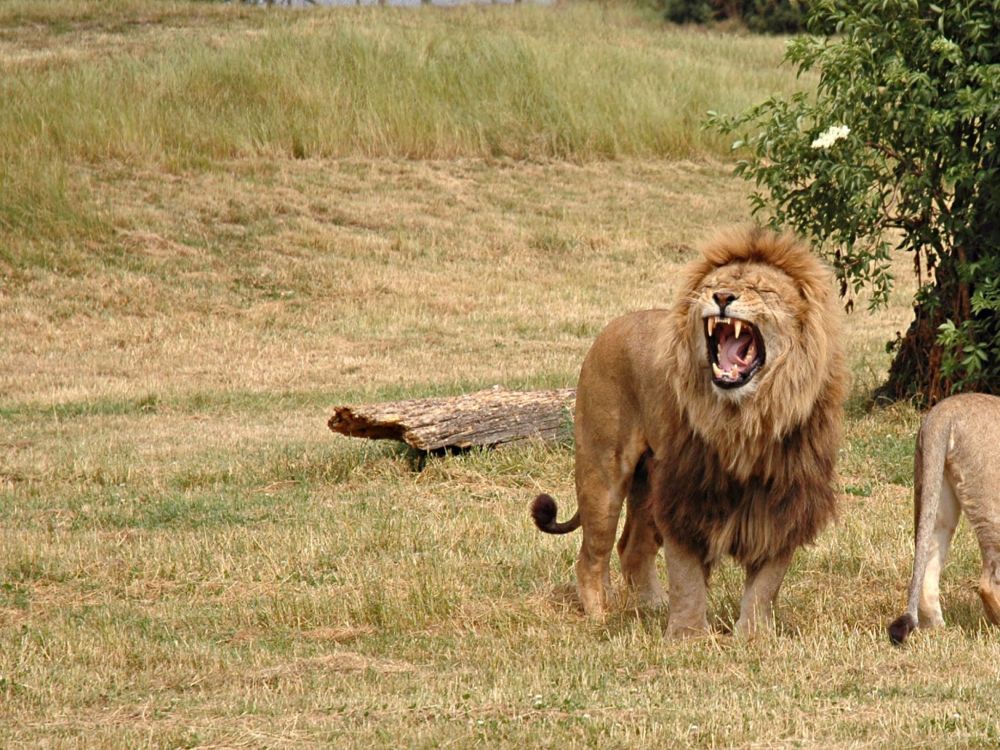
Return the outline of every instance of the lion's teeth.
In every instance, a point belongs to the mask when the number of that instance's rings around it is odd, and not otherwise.
[[[740,336],[742,326],[742,322],[738,319],[733,322],[735,333],[735,337],[737,340]]]
[[[712,363],[713,374],[717,379],[722,377],[724,373],[722,369],[716,364]]]
[[[711,337],[713,333],[717,320],[715,316],[709,316],[707,320],[707,325],[708,335]]]
[[[738,367],[734,364],[730,370],[727,374],[728,377],[735,380],[738,376]]]

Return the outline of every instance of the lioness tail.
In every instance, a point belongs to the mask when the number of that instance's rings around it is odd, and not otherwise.
[[[895,645],[900,645],[904,642],[911,632],[917,628],[917,620],[908,612],[906,612],[891,623],[888,628],[888,632],[891,642]]]
[[[579,511],[568,521],[560,523],[556,521],[557,513],[557,504],[551,496],[543,493],[537,496],[531,505],[531,514],[536,525],[541,531],[551,534],[564,534],[574,531],[581,525]]]

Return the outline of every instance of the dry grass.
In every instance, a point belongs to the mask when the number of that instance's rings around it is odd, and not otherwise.
[[[508,159],[289,158],[257,154],[169,170],[154,162],[67,160],[63,176],[98,206],[96,228],[70,221],[60,241],[31,242],[0,226],[11,255],[0,292],[0,657],[0,745],[50,747],[816,747],[995,747],[996,634],[984,625],[976,596],[977,552],[967,528],[960,530],[942,593],[950,629],[916,636],[906,650],[891,649],[881,629],[901,609],[910,555],[909,464],[917,416],[907,406],[868,412],[864,396],[886,369],[883,342],[908,321],[905,283],[886,312],[852,314],[847,339],[856,380],[841,468],[845,496],[841,521],[798,557],[781,596],[776,637],[743,644],[724,636],[680,644],[663,641],[664,615],[621,609],[604,628],[587,623],[578,612],[571,585],[576,540],[540,537],[527,519],[526,503],[540,488],[571,498],[572,451],[566,446],[533,446],[431,459],[423,470],[399,447],[334,437],[324,426],[332,405],[346,401],[451,393],[495,383],[531,387],[572,384],[586,347],[603,324],[621,311],[669,302],[677,269],[706,230],[745,219],[744,187],[717,161]],[[107,35],[139,12],[156,23],[121,36],[147,51],[183,23],[211,36],[260,23],[240,8],[221,32],[219,7],[116,3],[106,12],[68,1],[43,12],[33,2],[0,5],[1,54],[63,24]],[[717,575],[710,607],[721,631],[732,624],[740,577],[729,565]],[[45,62],[72,69],[89,49],[68,43]]]
[[[232,163],[227,170],[186,176],[89,174],[90,189],[107,200],[114,237],[96,253],[86,249],[63,274],[47,268],[23,269],[0,316],[5,330],[30,333],[7,347],[13,366],[1,375],[3,392],[22,402],[65,403],[87,400],[138,400],[162,393],[246,394],[287,390],[354,399],[401,391],[450,390],[467,383],[545,384],[572,372],[587,341],[615,311],[667,302],[673,287],[656,269],[683,257],[720,207],[705,191],[721,191],[729,222],[741,219],[740,189],[722,165],[667,162],[570,164],[463,161],[317,161]],[[623,276],[613,271],[632,266],[634,273]]]

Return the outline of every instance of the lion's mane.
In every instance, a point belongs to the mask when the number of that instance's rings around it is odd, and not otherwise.
[[[711,563],[727,552],[750,569],[812,541],[836,512],[835,468],[847,382],[842,346],[841,311],[829,270],[795,237],[752,229],[722,233],[702,249],[702,258],[690,266],[671,314],[673,341],[665,364],[680,424],[654,473],[657,523],[661,530]],[[699,369],[700,314],[694,308],[697,287],[708,272],[731,263],[766,264],[787,274],[799,290],[799,300],[783,300],[794,312],[782,327],[788,349],[769,361],[768,372],[751,398],[739,401],[720,399]]]

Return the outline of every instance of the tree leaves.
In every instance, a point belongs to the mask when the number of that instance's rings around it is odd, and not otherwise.
[[[996,281],[1000,267],[1000,174],[997,133],[1000,122],[1000,0],[965,0],[943,6],[912,0],[869,0],[857,4],[839,0],[821,0],[814,5],[808,26],[815,34],[790,41],[785,58],[802,73],[813,69],[820,74],[816,94],[770,99],[737,115],[712,114],[709,125],[737,137],[734,148],[743,155],[735,171],[756,185],[751,201],[752,210],[776,226],[789,226],[813,239],[835,266],[847,299],[864,288],[871,293],[871,306],[884,304],[891,290],[890,247],[914,254],[915,269],[933,269],[943,260],[959,269],[972,301],[945,308],[969,311],[942,327],[938,342],[945,346],[944,366],[951,369],[958,387],[976,386],[1000,390],[1000,297]],[[816,33],[836,29],[835,37]]]

